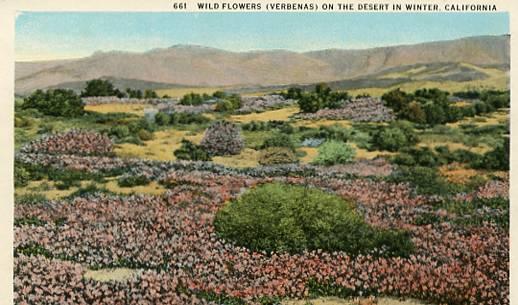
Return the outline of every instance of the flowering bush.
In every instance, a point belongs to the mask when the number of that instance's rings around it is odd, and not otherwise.
[[[357,122],[377,122],[392,121],[395,117],[392,109],[386,107],[381,99],[368,97],[366,98],[359,98],[351,100],[345,103],[341,107],[334,109],[329,109],[327,108],[321,109],[313,113],[307,113],[299,114],[298,117],[304,119],[323,119],[346,120],[351,120]]]
[[[36,140],[21,148],[21,152],[30,153],[65,154],[94,155],[106,155],[112,153],[113,149],[113,144],[109,137],[95,132],[76,130],[71,130],[64,133],[48,135]]]
[[[214,123],[206,130],[203,138],[200,144],[210,155],[232,155],[239,154],[244,147],[244,141],[242,137],[238,126],[230,122],[223,121],[219,121]]]

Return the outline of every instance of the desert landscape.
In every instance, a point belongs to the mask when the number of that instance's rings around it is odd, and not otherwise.
[[[194,45],[179,45],[142,52],[98,52],[84,58],[16,63],[15,130],[14,284],[16,304],[392,304],[509,304],[509,65],[509,34],[362,49],[328,49],[306,52],[271,50],[241,52]]]

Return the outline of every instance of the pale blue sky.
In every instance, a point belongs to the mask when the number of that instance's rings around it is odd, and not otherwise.
[[[87,56],[98,50],[106,51],[117,50],[142,52],[155,48],[163,48],[178,44],[194,44],[236,51],[275,49],[286,49],[296,51],[304,51],[331,48],[362,48],[453,39],[469,36],[486,35],[499,35],[509,33],[509,21],[507,13],[98,13],[67,13],[32,12],[19,14],[16,21],[16,60],[42,60],[64,58],[73,58]]]

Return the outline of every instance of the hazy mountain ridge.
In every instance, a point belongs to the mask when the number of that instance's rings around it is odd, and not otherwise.
[[[65,60],[41,62],[16,62],[16,92],[21,93],[40,88],[55,87],[65,83],[80,83],[90,79],[102,77],[117,79],[127,79],[164,84],[178,84],[192,86],[248,86],[253,85],[270,86],[290,84],[305,84],[323,81],[330,82],[363,77],[402,66],[421,64],[450,63],[465,63],[481,66],[491,65],[508,67],[510,60],[509,36],[479,36],[455,40],[357,50],[329,49],[302,53],[284,50],[278,50],[235,52],[201,46],[179,45],[163,49],[155,49],[142,53],[134,53],[117,51],[109,52],[96,52],[91,56],[75,60]]]

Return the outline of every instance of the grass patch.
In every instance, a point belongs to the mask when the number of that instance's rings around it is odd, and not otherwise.
[[[136,193],[140,194],[159,195],[165,193],[166,189],[156,181],[151,181],[149,184],[129,187],[120,187],[118,184],[116,179],[111,179],[105,184],[101,186],[105,187],[109,191],[114,193],[125,194],[129,194]]]
[[[166,130],[158,131],[154,133],[154,137],[152,140],[146,141],[144,145],[139,145],[128,143],[118,144],[114,150],[117,156],[125,158],[138,158],[152,160],[171,161],[176,159],[173,152],[181,147],[181,140],[184,138],[198,145],[203,137],[203,133],[194,134],[189,131],[173,129],[168,129]]]
[[[352,127],[352,125],[351,121],[347,120],[333,120],[323,119],[321,120],[298,120],[293,123],[293,126],[298,127],[314,128],[318,128],[321,126],[332,126],[337,125],[341,127],[346,128]]]
[[[130,103],[107,103],[109,104],[87,105],[85,106],[85,110],[90,111],[101,113],[129,113],[134,114],[140,116],[144,116],[144,109],[150,107],[150,106],[143,103],[142,104]]]
[[[291,106],[285,108],[257,113],[253,113],[240,115],[234,115],[230,116],[229,120],[236,122],[243,123],[248,123],[254,121],[271,121],[276,120],[281,121],[285,121],[289,120],[291,116],[299,112],[299,108],[295,106]]]
[[[216,156],[212,158],[213,163],[220,164],[229,167],[239,168],[254,167],[258,166],[259,162],[260,152],[256,150],[249,148],[244,148],[238,155],[222,156]]]

